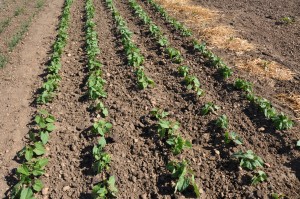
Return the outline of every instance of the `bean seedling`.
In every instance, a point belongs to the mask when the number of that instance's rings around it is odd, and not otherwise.
[[[228,119],[226,115],[223,115],[219,117],[216,121],[216,126],[222,129],[227,129],[228,127]]]
[[[201,110],[201,114],[204,115],[206,115],[212,112],[212,113],[216,113],[214,112],[216,111],[221,107],[219,107],[211,102],[208,102],[208,104],[207,102]]]
[[[252,179],[252,183],[250,184],[254,185],[258,185],[257,184],[262,182],[266,180],[267,180],[267,174],[264,172],[260,170],[259,170]]]
[[[236,143],[235,144],[239,145],[243,144],[242,139],[234,132],[230,132],[226,131],[224,135],[224,140],[226,144],[228,144],[232,142]]]
[[[188,188],[190,186],[192,186],[197,197],[200,197],[200,194],[199,189],[196,183],[195,182],[194,175],[192,170],[188,168],[188,164],[187,161],[183,160],[182,162],[176,162],[172,161],[167,164],[167,169],[172,173],[172,177],[176,179],[177,179],[176,185],[175,188],[175,194],[177,191],[182,192]]]
[[[108,180],[104,180],[104,181],[97,184],[93,187],[92,191],[92,195],[94,199],[100,199],[111,198],[115,198],[117,196],[118,190],[115,185],[115,180],[114,176],[110,176]]]
[[[233,157],[239,159],[240,159],[240,166],[247,169],[252,170],[256,169],[258,167],[263,167],[264,163],[264,162],[261,157],[258,156],[254,154],[252,150],[249,150],[245,152],[240,151],[233,154]]]

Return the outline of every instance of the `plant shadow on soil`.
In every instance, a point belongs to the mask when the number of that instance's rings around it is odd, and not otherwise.
[[[295,158],[297,159],[293,159],[290,163],[286,163],[285,166],[292,168],[290,169],[294,171],[296,176],[298,179],[299,181],[300,179],[300,158]]]

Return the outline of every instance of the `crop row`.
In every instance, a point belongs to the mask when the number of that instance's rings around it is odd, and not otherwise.
[[[45,145],[47,144],[49,139],[49,135],[55,128],[55,120],[54,116],[50,114],[45,110],[40,110],[35,117],[36,126],[30,130],[26,145],[18,154],[18,156],[23,163],[17,168],[16,173],[18,182],[13,188],[11,192],[11,198],[16,199],[22,198],[27,199],[35,199],[34,194],[42,190],[43,184],[39,177],[45,173],[44,167],[48,164],[48,159],[41,157],[46,153],[46,149]],[[56,43],[55,42],[52,58],[51,64],[48,70],[50,73],[47,77],[48,81],[43,84],[43,89],[48,90],[51,85],[51,79],[57,82],[61,79],[57,80],[58,75],[58,71],[52,74],[51,69],[56,59],[59,63],[60,56],[63,50],[63,46],[66,44],[67,34],[67,26],[69,18],[70,12],[69,10],[73,0],[66,0],[64,6],[63,14],[61,19],[59,31]],[[40,97],[36,100],[39,102]]]
[[[266,99],[259,96],[255,96],[254,92],[252,90],[252,84],[240,79],[236,79],[235,85],[237,89],[246,90],[249,101],[255,104],[259,109],[263,113],[268,120],[270,118],[277,130],[284,130],[289,129],[293,126],[293,122],[283,113],[278,114],[270,102]],[[207,48],[205,42],[200,43],[193,39],[191,41],[195,51],[200,53],[210,64],[211,66],[216,67],[223,78],[227,78],[233,74],[232,69],[225,64],[223,60]],[[185,34],[186,30],[190,31],[181,23],[177,21],[174,18],[170,17],[163,7],[158,4],[153,0],[147,0],[148,3],[162,16],[165,21],[171,25],[177,30],[179,31],[181,35],[192,36],[190,35]],[[251,87],[251,91],[247,89]],[[177,28],[179,27],[185,27],[183,28]],[[246,87],[245,89],[240,87]]]
[[[143,9],[136,1],[137,0],[129,0],[130,5],[133,10],[134,10],[134,14],[139,17],[143,24],[147,25],[151,35],[154,37],[160,47],[164,48],[164,52],[167,54],[169,59],[174,63],[178,64],[182,63],[184,59],[181,55],[180,51],[177,49],[172,47],[166,36],[164,36],[162,32],[160,27],[155,24]],[[195,92],[197,96],[202,96],[204,95],[204,91],[200,88],[200,82],[199,80],[196,76],[189,74],[189,67],[187,66],[182,65],[178,67],[178,72],[184,77],[184,81],[186,86],[188,90],[192,90]],[[183,30],[187,30],[183,27],[182,28]],[[174,18],[173,21],[175,21]]]
[[[255,95],[252,88],[252,84],[246,81],[240,79],[236,79],[235,83],[235,87],[246,92],[246,95],[249,100],[250,101],[255,104],[264,115],[273,122],[276,129],[280,130],[284,130],[292,128],[293,122],[285,115],[282,113],[278,115],[276,111],[269,101],[261,97]],[[232,70],[223,62],[221,58],[217,56],[207,49],[205,43],[200,44],[194,40],[193,41],[194,50],[201,52],[202,56],[209,61],[211,65],[218,69],[223,78],[227,78],[233,74]],[[265,166],[263,159],[256,155],[250,149],[245,152],[240,151],[231,156],[240,160],[240,166],[249,170],[253,170],[257,168]],[[222,115],[216,120],[215,125],[219,128],[224,130],[224,143],[230,143],[232,142],[239,145],[243,143],[241,139],[235,132],[230,132],[227,130],[228,126],[228,119],[226,115]],[[186,28],[182,29],[175,27],[174,23],[174,19],[170,20],[170,18],[164,8],[159,5],[152,0],[147,0],[148,3],[153,6],[155,10],[159,12],[164,19],[169,23],[177,30],[181,31],[181,35],[190,36],[185,34]],[[144,22],[144,24],[151,24],[150,26],[154,24],[144,11],[142,10],[141,6],[137,5],[136,0],[129,0],[131,6],[135,11],[135,12]],[[254,185],[267,179],[267,174],[260,170],[259,170],[252,179],[252,184]],[[210,112],[215,112],[219,107],[215,105],[211,102],[206,103],[201,111],[202,115],[208,114]],[[185,76],[188,70],[186,66],[180,66],[178,72],[183,76]],[[182,24],[181,27],[185,27]]]
[[[110,10],[112,11],[113,17],[117,26],[118,33],[121,35],[121,39],[124,50],[127,57],[127,61],[130,66],[134,67],[136,71],[135,71],[137,78],[137,82],[138,86],[140,89],[144,89],[148,87],[153,87],[154,85],[154,81],[146,75],[144,71],[144,67],[142,65],[144,62],[144,57],[141,53],[141,51],[133,41],[132,39],[132,35],[133,33],[128,29],[126,21],[124,20],[116,8],[111,0],[106,1],[106,2]]]
[[[66,0],[65,6],[62,14],[58,30],[58,34],[55,42],[53,46],[53,52],[50,60],[50,64],[47,68],[48,76],[47,74],[46,80],[42,87],[41,92],[41,93],[37,99],[37,103],[40,104],[45,104],[49,102],[51,102],[55,95],[55,92],[58,88],[61,78],[59,74],[59,70],[61,69],[61,57],[63,53],[64,47],[66,46],[68,37],[68,31],[70,16],[70,7],[72,3],[72,0]]]
[[[155,120],[157,121],[156,126],[157,133],[160,138],[165,144],[168,149],[170,149],[174,156],[177,156],[182,153],[184,149],[187,149],[193,147],[190,141],[186,140],[181,136],[181,132],[179,131],[180,127],[180,123],[176,121],[168,120],[166,118],[169,114],[161,109],[153,108],[150,113]],[[200,197],[200,192],[198,187],[195,181],[194,174],[193,170],[191,169],[187,160],[183,159],[184,160],[179,160],[169,161],[166,166],[169,171],[171,172],[172,178],[176,179],[175,194],[177,191],[182,192],[186,190],[190,187],[192,187],[197,198]]]
[[[144,24],[147,25],[151,34],[156,40],[161,47],[165,46],[165,51],[170,53],[170,49],[168,40],[162,33],[160,29],[151,19],[139,4],[134,0],[129,0],[130,7],[133,9],[135,15],[137,15]],[[228,126],[228,119],[226,115],[222,115],[217,119],[215,123],[217,128],[226,130],[224,133],[225,143],[229,143],[231,142],[235,143],[242,144],[240,137],[234,132],[230,132],[227,130]],[[191,144],[183,139],[178,135],[172,135],[169,137],[167,137],[167,144],[169,144],[174,154],[175,155],[181,152],[184,148],[191,147]],[[185,82],[188,82],[188,89],[192,89],[196,91],[198,95],[202,95],[203,91],[199,89],[199,86],[195,89],[194,85],[199,85],[198,79],[189,75],[189,70],[188,66],[178,66],[178,73],[185,78]],[[153,112],[157,119],[160,119],[158,125],[160,129],[164,126],[166,128],[170,128],[171,133],[178,128],[179,128],[179,124],[177,122],[173,123],[169,121],[165,121],[160,118],[166,115],[165,112],[155,109]],[[211,112],[215,113],[220,108],[211,102],[207,102],[203,107],[201,111],[201,115],[205,115]],[[243,159],[240,161],[246,161],[250,162],[249,169],[251,166],[251,162],[246,157],[248,153],[253,153],[250,149],[246,153],[240,152],[234,155],[233,157],[239,158]],[[180,54],[178,50],[174,49],[175,53],[177,50],[175,62],[174,60],[172,61],[176,63],[180,63],[183,59]],[[165,130],[159,130],[160,137],[165,139]],[[256,175],[253,178],[253,184],[257,184]],[[267,175],[262,171],[258,171],[262,175]],[[188,81],[188,79],[191,79],[194,78],[194,81]],[[163,46],[161,40],[165,41]],[[255,158],[256,156],[254,153],[253,155]],[[184,165],[183,161],[181,164]],[[157,112],[161,112],[160,114]],[[181,30],[184,31],[185,29]]]
[[[111,158],[109,154],[105,152],[106,141],[105,137],[106,135],[112,127],[111,123],[105,121],[105,119],[108,115],[108,110],[100,100],[100,98],[104,98],[108,96],[104,89],[104,85],[106,82],[102,77],[102,66],[101,62],[96,57],[100,54],[100,50],[98,44],[98,37],[97,32],[93,29],[96,25],[94,21],[95,8],[93,4],[93,0],[87,0],[85,8],[86,12],[86,43],[87,47],[86,48],[88,60],[88,68],[90,72],[87,85],[89,90],[88,93],[89,97],[93,100],[93,107],[95,111],[100,111],[103,118],[93,124],[91,133],[95,134],[97,136],[101,136],[97,144],[93,148],[92,152],[94,160],[92,166],[96,174],[101,174],[100,173],[109,169],[109,165],[111,161]],[[108,198],[117,196],[118,191],[115,185],[115,176],[110,176],[100,182],[96,183],[93,187],[92,194],[93,198]]]

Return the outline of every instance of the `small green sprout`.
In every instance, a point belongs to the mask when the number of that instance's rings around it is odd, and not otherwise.
[[[239,145],[243,144],[242,139],[234,132],[230,132],[226,131],[224,135],[224,140],[226,144],[228,144],[232,142],[236,143],[235,144]]]
[[[182,162],[176,162],[172,161],[167,164],[167,169],[172,173],[172,177],[176,179],[177,179],[176,185],[175,188],[175,194],[177,191],[182,192],[188,188],[190,186],[192,186],[197,197],[200,197],[200,194],[199,189],[196,183],[195,182],[193,171],[190,169],[188,164],[187,161],[183,160]]]
[[[252,178],[252,183],[250,184],[254,185],[258,185],[257,184],[265,181],[266,179],[267,181],[267,174],[264,172],[260,170],[259,170],[256,175]]]
[[[172,151],[174,155],[178,155],[179,154],[186,148],[191,148],[192,146],[191,142],[183,139],[180,135],[172,135],[170,136],[169,137],[167,141],[166,141],[168,145],[170,145],[172,147]]]
[[[115,180],[114,176],[110,176],[108,180],[104,180],[104,181],[99,183],[94,186],[93,185],[92,193],[92,197],[95,199],[116,198],[115,197],[117,196],[118,192],[118,190],[115,185]]]
[[[184,65],[178,67],[178,72],[181,76],[186,77],[187,76],[189,71],[189,67]]]
[[[93,148],[93,155],[94,159],[93,166],[94,170],[97,171],[98,174],[102,172],[104,170],[108,170],[111,159],[109,154],[104,152],[103,149],[105,147],[106,143],[106,141],[104,137],[101,137],[98,143],[98,145],[95,145]]]
[[[92,128],[92,132],[96,134],[98,134],[102,136],[106,136],[104,135],[112,128],[112,124],[108,122],[107,122],[104,120],[99,120],[99,121],[94,123]]]
[[[214,113],[221,107],[219,107],[212,102],[209,102],[205,104],[201,111],[202,116],[203,115],[206,115],[212,112],[213,113]]]
[[[258,156],[254,154],[252,150],[249,150],[245,152],[240,151],[233,154],[233,157],[239,159],[240,159],[240,166],[247,169],[252,170],[256,169],[258,167],[263,167],[264,163],[264,162],[261,157]]]
[[[162,119],[169,115],[169,113],[164,111],[164,110],[156,108],[153,108],[150,112],[151,115],[155,117],[155,118],[159,120],[160,119]]]
[[[238,89],[245,91],[249,93],[252,93],[252,84],[250,82],[240,79],[236,79],[235,84],[234,86]]]
[[[284,130],[291,129],[293,127],[293,123],[291,119],[290,119],[284,114],[282,113],[274,117],[272,117],[272,121],[273,121],[276,128],[276,129],[280,130]]]
[[[228,119],[226,115],[223,115],[219,117],[216,121],[216,126],[223,129],[227,129],[228,127]]]

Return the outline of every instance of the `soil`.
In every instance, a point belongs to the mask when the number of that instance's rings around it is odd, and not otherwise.
[[[215,8],[222,13],[226,17],[222,17],[222,23],[236,28],[244,38],[259,45],[263,50],[263,52],[271,58],[279,61],[294,71],[299,75],[300,73],[299,65],[300,49],[300,10],[298,9],[300,5],[300,1],[277,1],[259,0],[254,2],[245,0],[239,1],[235,0],[231,1],[213,0],[192,0],[205,7]],[[280,23],[283,17],[290,17],[295,20],[293,23],[289,24]]]
[[[217,75],[215,70],[206,66],[201,57],[190,50],[190,43],[188,39],[184,39],[161,19],[147,4],[139,1],[155,23],[159,25],[173,47],[179,48],[185,59],[182,65],[189,65],[191,73],[198,77],[206,94],[200,98],[195,97],[182,83],[183,78],[176,73],[178,64],[172,64],[150,35],[146,26],[142,25],[138,18],[133,15],[127,1],[114,1],[115,5],[126,20],[136,42],[145,58],[145,72],[156,84],[153,89],[138,90],[133,68],[127,65],[120,38],[113,20],[111,11],[106,8],[105,0],[95,2],[96,14],[95,19],[101,51],[99,58],[103,64],[104,77],[107,81],[106,88],[108,95],[103,101],[110,111],[107,120],[113,124],[113,128],[107,139],[108,143],[105,149],[112,156],[112,162],[108,173],[116,177],[119,193],[117,198],[195,198],[190,192],[174,194],[174,184],[165,166],[168,161],[176,159],[187,159],[195,173],[195,178],[203,194],[202,198],[267,198],[274,192],[283,193],[290,198],[300,198],[300,151],[294,146],[299,137],[299,125],[288,131],[276,131],[270,122],[237,91],[233,87],[233,81],[238,76],[245,76],[257,82],[256,87],[258,94],[269,97],[275,92],[264,87],[265,81],[238,71],[228,80],[224,81]],[[97,138],[90,134],[90,127],[99,116],[89,109],[91,102],[86,95],[87,89],[85,85],[88,74],[85,50],[84,12],[84,1],[74,1],[71,10],[71,18],[69,30],[69,39],[62,58],[61,80],[59,92],[53,102],[42,107],[50,111],[57,119],[55,132],[51,133],[47,156],[50,160],[46,169],[47,173],[42,177],[45,187],[43,193],[39,198],[91,198],[91,186],[101,180],[106,174],[96,175],[92,170],[92,146],[97,143]],[[3,109],[8,105],[9,116],[1,115],[4,119],[2,128],[0,150],[7,150],[2,161],[1,172],[6,178],[16,163],[10,160],[24,144],[22,140],[28,128],[20,129],[30,123],[30,117],[36,109],[28,105],[35,96],[31,91],[36,91],[41,79],[37,75],[43,73],[40,67],[31,73],[25,73],[27,84],[21,81],[10,80],[11,86],[2,87],[1,93],[8,93],[11,88],[19,88],[10,100],[1,96]],[[179,157],[173,156],[155,131],[155,120],[149,116],[149,112],[154,106],[167,110],[170,114],[168,119],[180,122],[182,135],[193,143],[192,149],[184,151]],[[35,66],[47,60],[47,52],[54,40],[54,29],[63,2],[58,0],[55,4],[47,5],[47,14],[41,16],[38,20],[43,26],[33,25],[30,29],[29,35],[38,27],[45,31],[44,25],[51,25],[47,32],[41,31],[39,38],[45,38],[43,47],[33,62]],[[241,169],[237,160],[231,158],[232,154],[240,150],[245,151],[251,149],[270,166],[263,169],[269,176],[267,181],[256,186],[250,186],[254,172]],[[221,114],[226,114],[229,119],[229,130],[238,133],[245,143],[241,146],[225,145],[223,138],[224,132],[215,126],[214,122]],[[208,102],[213,102],[222,108],[217,113],[204,116],[200,114],[201,107]],[[23,70],[14,71],[8,67],[1,71],[5,77],[9,71],[17,78],[22,77],[25,70],[33,69],[24,59]],[[274,106],[294,117],[293,112],[274,100]],[[14,111],[18,112],[21,119],[16,130],[12,130],[15,118]],[[20,91],[28,100],[21,103],[17,97]],[[13,138],[17,140],[12,143],[20,148],[16,149],[8,145]],[[1,179],[1,195],[7,187]],[[4,134],[9,129],[11,138]],[[24,45],[30,44],[26,37]],[[9,186],[15,182],[9,179]],[[46,16],[48,20],[41,21]]]

